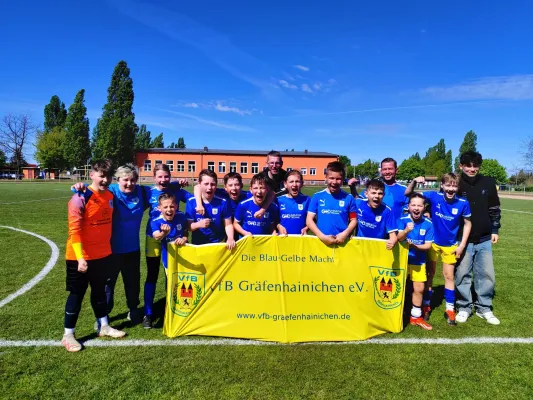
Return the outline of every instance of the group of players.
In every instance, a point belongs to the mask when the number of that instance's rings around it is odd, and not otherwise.
[[[187,181],[171,182],[171,173],[166,165],[156,164],[153,187],[137,185],[138,175],[133,165],[125,165],[116,170],[117,184],[111,184],[112,166],[107,160],[94,163],[91,173],[92,182],[89,186],[79,183],[72,187],[77,192],[69,203],[69,236],[67,242],[67,289],[69,293],[65,309],[65,330],[62,342],[68,351],[79,351],[82,347],[73,334],[86,288],[91,284],[91,303],[97,320],[95,326],[99,336],[123,337],[126,333],[109,326],[108,315],[113,307],[114,288],[119,272],[123,276],[129,319],[135,323],[141,320],[138,309],[140,288],[140,255],[139,232],[144,211],[149,208],[149,220],[146,227],[146,253],[147,275],[144,287],[144,311],[141,324],[147,329],[152,327],[154,298],[161,260],[166,268],[166,251],[169,243],[183,245],[188,242],[190,231],[192,244],[225,243],[230,252],[234,247],[237,238],[252,235],[305,235],[309,230],[326,245],[342,244],[352,236],[385,240],[385,246],[390,251],[400,240],[409,244],[408,273],[413,283],[411,323],[430,331],[432,283],[438,258],[442,260],[445,283],[444,296],[446,304],[445,317],[449,325],[467,321],[472,311],[492,324],[500,324],[492,312],[492,298],[494,294],[494,272],[491,247],[485,245],[497,242],[499,223],[499,202],[494,182],[478,174],[482,159],[478,153],[468,152],[461,156],[461,177],[449,173],[442,176],[440,192],[414,193],[415,183],[423,183],[424,177],[415,178],[407,187],[396,182],[397,162],[390,157],[381,162],[381,178],[367,181],[365,193],[358,195],[353,178],[348,182],[351,194],[341,189],[346,177],[342,162],[330,162],[326,169],[326,188],[310,197],[302,194],[303,178],[298,170],[284,171],[281,153],[273,151],[267,154],[266,169],[252,178],[249,191],[244,191],[242,179],[238,173],[230,172],[224,178],[224,188],[217,188],[217,176],[212,170],[201,170],[193,195],[182,188]],[[473,304],[471,291],[473,275],[476,298]],[[185,203],[185,212],[179,211],[179,202]],[[458,294],[456,316],[455,309],[456,289]],[[471,213],[469,201],[475,204]],[[490,250],[490,264],[486,259]]]

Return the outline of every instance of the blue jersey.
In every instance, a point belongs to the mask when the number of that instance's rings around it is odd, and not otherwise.
[[[234,216],[235,220],[241,225],[244,230],[256,235],[267,234],[271,234],[271,224],[277,224],[279,216],[279,210],[277,205],[273,203],[268,207],[262,219],[255,219],[254,214],[262,208],[256,204],[255,205],[254,199],[250,198],[240,203],[237,208]]]
[[[232,200],[230,196],[226,191],[225,189],[221,188],[217,188],[216,191],[216,196],[220,197],[227,200],[233,217],[239,203],[251,197],[252,197],[251,192],[242,190],[237,200]]]
[[[176,198],[177,205],[179,209],[179,203],[181,202],[185,203],[189,198],[193,197],[193,195],[180,187],[180,186],[177,182],[173,182],[166,188],[162,190],[158,189],[154,186],[150,188],[150,196],[149,200],[150,204],[150,211],[149,213],[150,219],[146,227],[146,235],[151,237],[152,233],[150,221],[160,216],[160,212],[158,209],[158,199],[161,194],[166,193],[173,194]]]
[[[457,235],[463,218],[471,217],[470,207],[467,200],[456,196],[452,200],[447,200],[444,193],[431,191],[432,192],[423,192],[424,197],[431,203],[431,215],[434,228],[434,240],[437,245],[442,246],[452,246],[458,243]]]
[[[131,194],[127,194],[120,191],[118,184],[111,184],[108,189],[114,196],[114,208],[113,217],[112,236],[111,240],[112,250],[113,254],[123,254],[140,250],[139,239],[139,232],[144,212],[150,205],[148,200],[150,195],[150,188],[136,185],[134,190]]]
[[[314,194],[311,199],[309,206],[308,212],[316,216],[316,223],[319,230],[326,235],[336,235],[346,230],[350,220],[350,215],[355,216],[356,209],[355,200],[353,196],[341,190],[339,193],[333,194],[326,189]]]
[[[161,239],[162,247],[161,258],[162,258],[164,267],[167,268],[167,258],[168,252],[167,248],[168,244],[184,236],[187,231],[187,221],[186,217],[184,213],[177,211],[173,219],[170,221],[165,220],[162,215],[152,220],[150,224],[152,232],[161,231],[161,226],[165,224],[169,225],[171,229],[170,230],[167,236]]]
[[[409,215],[398,219],[398,227],[400,231],[405,230],[408,223],[413,222],[414,224],[414,229],[407,234],[407,238],[414,244],[418,245],[422,245],[427,242],[433,242],[434,238],[434,231],[432,222],[428,219],[424,217],[421,218],[415,223]],[[426,251],[419,250],[414,248],[409,248],[408,263],[411,265],[422,265],[426,263]]]
[[[382,203],[376,208],[369,207],[368,200],[356,199],[357,217],[358,220],[357,237],[373,238],[378,239],[388,239],[390,233],[398,230],[392,211],[389,206]]]
[[[229,207],[228,201],[215,195],[210,203],[202,202],[204,209],[204,215],[197,214],[195,209],[197,204],[196,199],[193,197],[188,200],[186,206],[186,215],[189,222],[197,222],[205,218],[211,219],[211,222],[208,228],[202,228],[192,232],[192,244],[199,245],[209,243],[219,243],[226,240],[225,225],[225,219],[232,219],[232,213]]]
[[[302,229],[306,226],[306,219],[307,213],[311,199],[307,196],[300,194],[294,198],[288,194],[277,197],[277,201],[279,208],[279,220],[281,225],[286,229],[288,234],[301,234]]]

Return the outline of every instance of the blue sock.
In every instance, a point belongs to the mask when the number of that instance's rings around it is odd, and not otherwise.
[[[430,305],[433,292],[434,291],[430,289],[430,290],[425,291],[423,295],[423,305],[427,305],[426,306]]]
[[[145,315],[152,315],[152,311],[155,294],[155,289],[156,287],[154,283],[152,283],[146,282],[144,288],[145,313]]]
[[[451,309],[452,310],[454,309],[455,297],[455,292],[453,289],[449,289],[445,288],[444,291],[444,297],[446,304],[446,309],[449,310]]]

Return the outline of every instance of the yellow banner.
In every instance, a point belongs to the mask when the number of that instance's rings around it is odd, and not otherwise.
[[[399,243],[392,251],[386,250],[384,241],[353,238],[340,247],[327,247],[314,236],[296,237],[259,236],[241,239],[233,251],[227,251],[223,244],[169,248],[168,269],[167,304],[163,332],[170,337],[189,335],[220,336],[282,342],[343,341],[362,340],[387,332],[400,332],[402,328],[402,316],[408,252],[407,247]]]

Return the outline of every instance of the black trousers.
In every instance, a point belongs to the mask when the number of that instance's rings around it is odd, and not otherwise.
[[[121,273],[124,287],[127,305],[130,310],[135,310],[140,303],[139,297],[140,293],[140,250],[134,252],[119,254],[112,254],[112,264],[107,282],[105,288],[107,304],[107,310],[110,314],[114,306],[114,292],[119,273]]]
[[[66,290],[70,292],[65,307],[65,328],[74,328],[77,322],[83,299],[89,285],[91,286],[91,304],[96,318],[101,318],[107,315],[107,310],[105,288],[106,283],[112,263],[112,257],[108,256],[100,259],[92,260],[87,261],[88,267],[86,272],[82,273],[78,271],[78,261],[74,260],[66,260]]]

